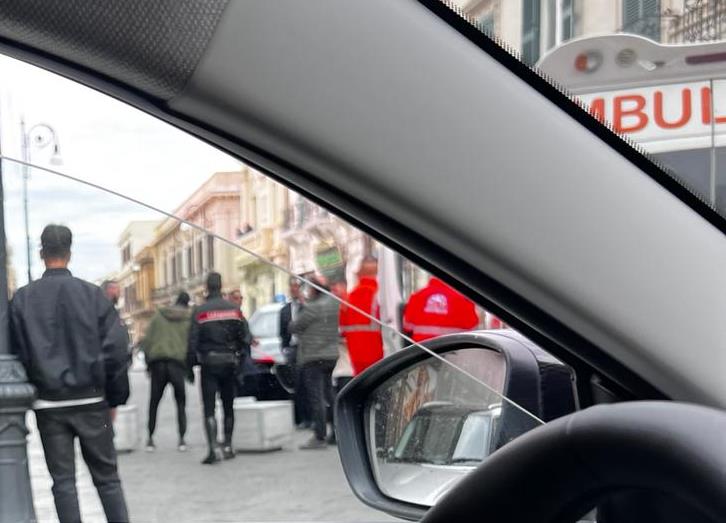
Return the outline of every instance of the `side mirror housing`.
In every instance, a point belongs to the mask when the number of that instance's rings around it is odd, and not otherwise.
[[[355,494],[366,504],[397,517],[419,520],[436,501],[490,454],[518,436],[545,422],[577,410],[573,371],[514,331],[484,331],[450,335],[427,341],[423,345],[437,356],[416,347],[410,347],[388,357],[366,370],[341,391],[336,401],[336,421],[339,451],[346,476]]]

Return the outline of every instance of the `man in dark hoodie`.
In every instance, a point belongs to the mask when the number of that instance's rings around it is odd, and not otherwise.
[[[147,367],[151,380],[151,388],[149,408],[147,451],[152,452],[156,449],[153,438],[156,425],[157,409],[167,384],[172,384],[177,408],[177,415],[179,439],[178,450],[182,452],[186,451],[185,435],[187,427],[187,421],[185,409],[185,376],[193,383],[193,374],[187,366],[187,350],[190,319],[191,315],[188,306],[191,297],[185,292],[181,292],[173,306],[159,308],[150,323],[145,336],[141,343],[146,357]]]

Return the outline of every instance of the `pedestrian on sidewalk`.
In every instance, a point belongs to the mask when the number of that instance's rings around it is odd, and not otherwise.
[[[41,256],[46,268],[43,277],[16,291],[10,306],[12,347],[25,366],[29,380],[36,388],[38,397],[33,406],[49,472],[53,480],[52,490],[58,517],[61,523],[81,521],[75,478],[75,439],[79,441],[83,458],[88,467],[108,521],[128,522],[128,513],[118,472],[112,425],[116,406],[126,403],[129,393],[127,346],[128,339],[113,305],[98,286],[72,276],[68,266],[71,256],[72,233],[69,228],[61,225],[47,225],[41,235]]]
[[[245,355],[243,343],[244,336],[241,311],[236,305],[222,298],[222,279],[220,273],[210,272],[207,278],[207,301],[194,309],[192,315],[187,356],[190,368],[196,365],[201,365],[201,388],[205,428],[208,444],[208,454],[201,463],[212,464],[219,460],[219,444],[217,438],[217,424],[215,414],[217,393],[221,398],[224,415],[224,442],[221,454],[226,459],[233,458],[232,438],[234,426],[234,416],[233,403],[235,395],[236,377]]]
[[[419,343],[429,339],[443,335],[469,331],[476,328],[479,322],[475,304],[463,295],[436,277],[431,277],[427,285],[410,296],[404,310],[403,323],[403,329],[414,341]]]
[[[188,306],[190,299],[189,293],[181,291],[173,306],[159,308],[151,319],[144,338],[140,345],[144,351],[148,374],[151,380],[148,422],[148,437],[146,450],[152,453],[155,449],[153,438],[156,426],[157,410],[167,384],[172,385],[177,410],[178,438],[178,450],[182,452],[186,451],[185,435],[187,430],[185,378],[192,384],[194,380],[193,370],[187,366],[187,357],[188,338],[191,314]]]
[[[346,340],[349,355],[354,375],[357,375],[383,357],[383,343],[380,324],[373,319],[380,320],[380,311],[378,297],[378,260],[372,256],[365,256],[362,261],[357,274],[358,278],[358,284],[350,293],[345,305],[341,308],[341,332]]]
[[[338,358],[339,326],[338,322],[339,310],[339,302],[329,294],[318,289],[330,290],[321,278],[313,277],[312,281],[316,286],[308,286],[305,302],[301,308],[299,316],[289,324],[290,332],[299,336],[298,363],[302,368],[302,376],[308,396],[314,428],[314,434],[308,442],[301,446],[303,450],[325,448],[327,435],[327,423],[332,421],[333,396],[332,391],[332,372]]]
[[[241,311],[242,331],[242,343],[245,356],[237,376],[237,383],[236,396],[244,396],[246,395],[257,396],[258,392],[257,373],[257,369],[252,359],[251,350],[252,346],[257,345],[257,341],[253,336],[250,330],[248,321],[242,312],[243,298],[240,290],[235,289],[228,294],[229,301],[235,305]]]
[[[338,357],[332,373],[333,398],[335,399],[342,389],[353,379],[354,373],[349,353],[348,345],[344,336],[340,335],[338,342]],[[347,281],[343,278],[331,284],[331,292],[342,301],[339,310],[339,327],[341,330],[346,320],[348,298],[347,285]],[[333,432],[327,438],[328,444],[337,444],[336,424],[335,413],[333,408]]]
[[[312,425],[309,403],[302,377],[302,369],[298,362],[298,349],[299,343],[298,336],[290,332],[289,327],[290,323],[298,317],[302,304],[302,292],[299,277],[292,276],[289,280],[289,290],[290,300],[280,309],[280,323],[279,330],[282,342],[282,350],[288,364],[292,369],[294,380],[294,395],[293,393],[295,423],[298,429],[310,429]]]

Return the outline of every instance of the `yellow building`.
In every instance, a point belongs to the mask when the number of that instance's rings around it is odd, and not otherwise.
[[[174,215],[201,228],[189,226],[174,218],[167,218],[157,227],[155,237],[150,246],[155,263],[155,288],[152,298],[155,305],[166,305],[172,303],[180,291],[184,290],[190,294],[195,303],[201,303],[204,299],[205,281],[210,270],[221,273],[225,292],[239,286],[235,267],[235,259],[239,250],[233,245],[238,233],[240,218],[240,196],[244,172],[217,172],[179,206]]]
[[[240,195],[240,223],[238,244],[243,248],[283,267],[288,267],[288,252],[287,245],[281,241],[281,232],[283,228],[290,191],[254,169],[245,167],[243,171],[243,180]],[[258,307],[274,301],[276,295],[287,294],[288,276],[284,271],[277,269],[248,252],[241,249],[236,258],[236,268],[241,291],[244,297],[244,311],[249,315]]]
[[[156,309],[152,299],[152,294],[155,287],[155,274],[154,251],[146,245],[141,251],[137,253],[133,260],[133,272],[135,281],[134,292],[134,301],[127,312],[128,316],[134,327],[134,335],[132,338],[132,343],[136,344],[143,338],[151,318]]]
[[[143,301],[143,293],[141,287],[141,264],[137,261],[140,255],[153,238],[156,227],[160,223],[156,220],[151,221],[131,221],[122,232],[117,243],[120,253],[120,267],[113,277],[118,283],[121,290],[121,294],[118,305],[120,314],[128,328],[131,342],[136,345],[145,331],[148,318],[153,311],[150,302]]]

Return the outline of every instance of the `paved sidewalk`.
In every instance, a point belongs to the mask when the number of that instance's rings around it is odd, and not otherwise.
[[[196,386],[187,386],[187,412],[189,419],[188,452],[182,454],[176,450],[175,410],[171,389],[167,390],[160,407],[155,439],[157,451],[149,454],[142,449],[145,437],[139,437],[139,450],[119,455],[119,465],[132,521],[141,522],[326,521],[392,521],[389,517],[365,506],[352,494],[343,474],[336,448],[302,452],[295,446],[277,452],[240,454],[235,459],[212,466],[203,466],[199,463],[205,452],[198,390]],[[38,522],[57,522],[50,490],[51,484],[44,461],[39,439],[31,424],[29,452],[34,497]],[[85,465],[78,459],[78,487],[84,522],[104,522],[103,513]],[[138,406],[141,430],[145,433],[148,391],[148,381],[144,372],[131,372],[132,397],[130,402]],[[296,444],[306,440],[310,433],[297,432]]]

